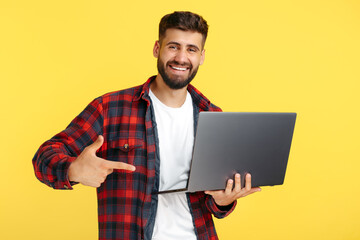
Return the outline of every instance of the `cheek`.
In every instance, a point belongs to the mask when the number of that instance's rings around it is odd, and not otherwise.
[[[166,63],[171,59],[171,55],[165,52],[161,52],[159,56],[159,57],[162,61],[162,62]]]
[[[202,58],[197,58],[199,57],[192,59],[191,61],[193,65],[194,66],[198,66],[202,64],[201,59]]]

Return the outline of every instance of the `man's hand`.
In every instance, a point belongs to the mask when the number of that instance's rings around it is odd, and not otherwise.
[[[68,174],[69,180],[72,181],[79,182],[84,185],[94,187],[99,187],[105,180],[108,175],[112,173],[114,169],[122,169],[131,171],[135,171],[135,166],[126,163],[110,161],[100,158],[96,156],[96,152],[102,145],[104,141],[104,137],[100,135],[94,143],[85,148],[77,158],[70,164]]]
[[[239,173],[235,174],[235,186],[233,190],[233,180],[231,179],[228,180],[227,185],[225,190],[211,191],[205,191],[205,193],[211,195],[214,199],[216,204],[220,206],[226,206],[230,204],[239,198],[244,197],[248,195],[262,190],[258,187],[254,188],[251,187],[251,175],[249,174],[246,175],[245,183],[245,187],[241,189],[241,177]]]

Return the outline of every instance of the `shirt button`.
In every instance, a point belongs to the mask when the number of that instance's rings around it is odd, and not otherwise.
[[[128,149],[129,145],[126,143],[125,145],[124,143],[124,148],[127,149]]]
[[[65,184],[64,183],[64,188],[67,189],[69,189],[69,187]]]

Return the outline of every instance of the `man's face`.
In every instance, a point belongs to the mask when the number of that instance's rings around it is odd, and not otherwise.
[[[164,37],[161,42],[157,41],[154,47],[153,53],[156,58],[158,58],[157,65],[159,73],[166,84],[172,89],[180,89],[186,87],[196,75],[198,68],[204,61],[204,52],[202,43],[203,37],[201,33],[190,31],[184,31],[177,29],[167,29]]]

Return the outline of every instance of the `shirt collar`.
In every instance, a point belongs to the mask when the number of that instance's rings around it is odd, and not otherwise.
[[[140,86],[139,90],[135,93],[133,99],[134,101],[138,101],[142,98],[146,98],[144,99],[148,100],[150,85],[153,80],[155,80],[156,76],[152,76],[141,86]]]
[[[187,89],[191,95],[194,102],[200,109],[205,110],[209,110],[210,106],[210,100],[205,97],[200,91],[196,89],[193,85],[189,84],[187,88]],[[156,74],[155,76],[151,76],[139,89],[134,95],[133,101],[138,101],[141,99],[149,100],[149,91],[151,82],[156,79]]]
[[[210,100],[203,95],[200,91],[196,89],[193,85],[189,84],[187,88],[187,89],[191,95],[194,102],[201,110],[205,110],[205,111],[209,110],[209,109],[211,105]]]

